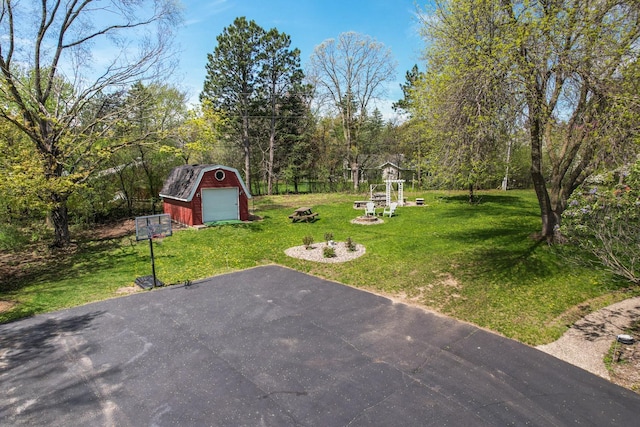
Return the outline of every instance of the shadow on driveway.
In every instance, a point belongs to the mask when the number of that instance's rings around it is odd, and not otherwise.
[[[374,425],[476,425],[635,425],[640,416],[640,396],[525,345],[460,322],[359,290],[280,267],[266,266],[207,279],[187,287],[174,286],[70,309],[0,326],[0,424],[65,426],[107,425],[130,426],[153,425],[305,425],[309,426]]]

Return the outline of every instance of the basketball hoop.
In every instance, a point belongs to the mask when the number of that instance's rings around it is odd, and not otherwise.
[[[149,240],[152,270],[152,276],[147,276],[136,279],[136,283],[140,286],[145,289],[164,285],[156,277],[153,244],[154,239],[161,242],[163,238],[172,235],[171,218],[169,214],[154,215],[138,217],[135,218],[136,230],[136,241]]]
[[[136,241],[156,239],[171,236],[172,234],[171,218],[169,214],[159,214],[157,215],[143,216],[135,218],[136,230]]]

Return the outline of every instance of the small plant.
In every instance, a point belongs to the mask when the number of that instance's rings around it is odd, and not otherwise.
[[[329,244],[329,242],[333,240],[333,233],[328,232],[324,234],[324,239],[327,244]]]
[[[345,242],[345,245],[348,251],[352,252],[356,251],[356,243],[350,238],[352,237],[348,237]]]
[[[304,236],[302,240],[305,247],[305,249],[311,249],[314,242],[314,240],[312,236]]]
[[[331,258],[336,257],[336,253],[334,247],[330,246],[325,246],[323,249],[323,256],[326,258]]]

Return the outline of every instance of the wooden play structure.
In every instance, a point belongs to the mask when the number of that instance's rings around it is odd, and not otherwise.
[[[385,193],[380,193],[375,191],[380,184],[370,184],[370,200],[379,204],[383,204],[385,206],[390,206],[395,196],[395,200],[398,206],[404,206],[404,197],[403,188],[405,180],[393,179],[385,180]]]

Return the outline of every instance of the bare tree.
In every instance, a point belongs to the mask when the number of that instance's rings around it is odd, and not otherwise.
[[[320,102],[326,102],[331,109],[337,113],[342,122],[344,140],[346,146],[347,160],[351,169],[354,189],[358,190],[359,176],[359,156],[360,148],[359,133],[366,119],[370,104],[385,92],[385,83],[394,80],[395,63],[390,50],[369,36],[351,32],[339,34],[338,39],[329,39],[317,46],[311,58],[310,74],[317,87]]]
[[[111,138],[111,131],[129,107],[113,100],[133,82],[167,75],[172,30],[180,18],[177,2],[170,0],[118,0],[20,1],[4,0],[0,10],[0,99],[0,116],[14,125],[27,135],[33,143],[35,156],[41,157],[51,218],[55,231],[55,246],[66,246],[70,241],[68,222],[67,199],[78,185],[96,170],[109,153],[131,142]]]

